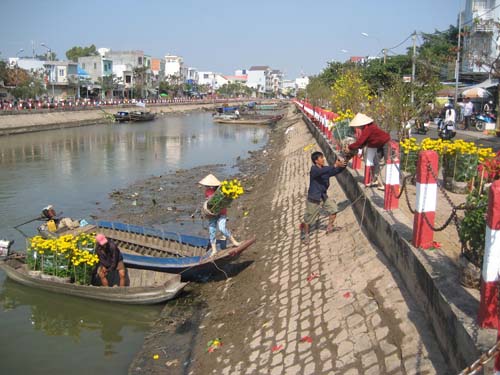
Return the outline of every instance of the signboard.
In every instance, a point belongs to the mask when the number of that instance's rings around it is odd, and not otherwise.
[[[404,75],[406,76],[403,76],[403,82],[407,83],[411,83],[412,81],[412,77],[408,75]]]

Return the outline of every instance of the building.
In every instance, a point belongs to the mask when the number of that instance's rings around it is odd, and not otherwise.
[[[215,73],[207,71],[202,71],[198,72],[198,85],[202,86],[206,86],[207,84],[212,90],[215,85]]]
[[[12,67],[16,66],[27,71],[31,73],[39,73],[44,71],[45,69],[45,61],[41,60],[33,59],[19,58],[15,57],[17,58],[9,58],[8,60],[8,64]]]
[[[188,67],[186,73],[186,83],[190,84],[191,85],[198,84],[199,78],[199,74],[196,68],[190,67]]]
[[[170,81],[176,81],[183,82],[186,78],[187,70],[184,66],[183,57],[179,56],[167,54],[165,57],[165,78]]]
[[[303,76],[303,77],[296,78],[295,81],[297,89],[305,90],[307,86],[309,83],[309,79],[307,76]]]
[[[136,96],[146,97],[147,95],[146,90],[148,69],[145,63],[145,59],[144,52],[140,50],[124,51],[115,51],[103,48],[98,50],[103,52],[105,58],[112,60],[112,70],[118,84],[116,86],[115,91],[115,95],[130,98]],[[134,92],[135,88],[137,84],[141,84],[141,93]],[[137,75],[137,70],[144,70],[143,74],[139,78]],[[146,55],[146,64],[149,58]],[[143,76],[145,76],[143,85]]]
[[[280,70],[273,70],[270,72],[271,84],[271,90],[275,95],[279,95],[282,91],[283,87],[283,83],[284,75]]]
[[[270,75],[271,69],[267,66],[253,66],[247,71],[248,75],[247,82],[247,86],[254,89],[259,93],[264,94],[268,91],[271,91],[271,73]]]
[[[237,76],[246,76],[247,74],[247,70],[245,69],[237,69],[236,71],[235,69],[234,75]]]
[[[462,23],[463,27],[468,31],[464,33],[461,61],[461,71],[469,78],[476,76],[479,80],[487,77],[491,64],[498,56],[500,52],[498,41],[499,33],[496,23],[500,16],[500,0],[466,0],[465,9],[461,13]]]
[[[97,83],[101,81],[103,77],[110,77],[113,73],[113,62],[111,59],[104,57],[100,55],[90,56],[82,57],[78,58],[78,64],[84,71],[88,73],[92,82]]]
[[[159,77],[164,78],[165,74],[165,60],[158,58],[152,58],[151,61],[151,72],[153,76],[153,77],[157,78]]]
[[[295,80],[283,80],[282,85],[282,90],[281,92],[283,95],[291,97],[296,96],[297,85]]]
[[[45,61],[44,66],[46,73],[45,82],[47,86],[49,96],[57,100],[68,99],[74,99],[78,94],[79,85],[78,72],[78,64],[71,61]]]
[[[244,75],[224,75],[225,79],[227,79],[229,83],[240,83],[244,85],[246,85],[246,84],[248,80],[248,76],[246,74]],[[235,72],[240,72],[238,71],[237,71]]]

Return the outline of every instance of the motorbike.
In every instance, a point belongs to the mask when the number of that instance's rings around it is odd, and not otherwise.
[[[454,138],[456,136],[455,125],[453,122],[449,121],[445,123],[442,121],[440,121],[438,131],[438,137],[444,140],[450,140]]]
[[[479,113],[481,114],[477,114],[474,118],[475,125],[475,129],[478,131],[484,131],[486,127],[487,124],[492,124],[496,123],[496,118],[494,114],[488,113]]]

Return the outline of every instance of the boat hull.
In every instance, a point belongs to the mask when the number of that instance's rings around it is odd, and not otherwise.
[[[180,275],[170,275],[169,280],[163,285],[159,286],[137,287],[108,287],[88,286],[78,285],[70,283],[62,283],[31,276],[23,269],[15,268],[6,261],[0,263],[0,267],[10,279],[26,286],[40,289],[55,293],[102,301],[126,304],[155,304],[164,302],[173,298],[185,287],[186,283],[180,282]]]

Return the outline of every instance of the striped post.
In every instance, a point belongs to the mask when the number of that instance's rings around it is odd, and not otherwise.
[[[497,180],[490,186],[488,208],[486,222],[485,249],[484,253],[481,277],[480,304],[478,318],[479,325],[483,328],[499,328],[498,321],[498,294],[497,283],[499,278],[500,264],[500,181]]]
[[[389,154],[386,161],[385,187],[384,202],[384,210],[390,210],[397,209],[399,206],[399,200],[397,196],[400,190],[399,155],[399,143],[390,140],[389,145]]]
[[[421,151],[418,158],[416,180],[416,206],[414,218],[413,233],[413,238],[412,242],[415,247],[427,249],[433,246],[433,233],[432,229],[428,224],[424,217],[426,216],[429,223],[434,226],[437,198],[437,182],[434,176],[438,170],[438,154],[434,151]],[[429,169],[429,165],[435,173],[433,174]]]
[[[359,149],[356,155],[352,157],[351,162],[351,168],[355,170],[360,170],[361,168],[362,161],[361,159],[361,155],[362,151],[360,150]]]
[[[374,160],[376,153],[377,149],[373,148],[367,147],[365,153],[365,163],[364,180],[364,184],[369,186],[372,182],[373,175],[374,169]]]

